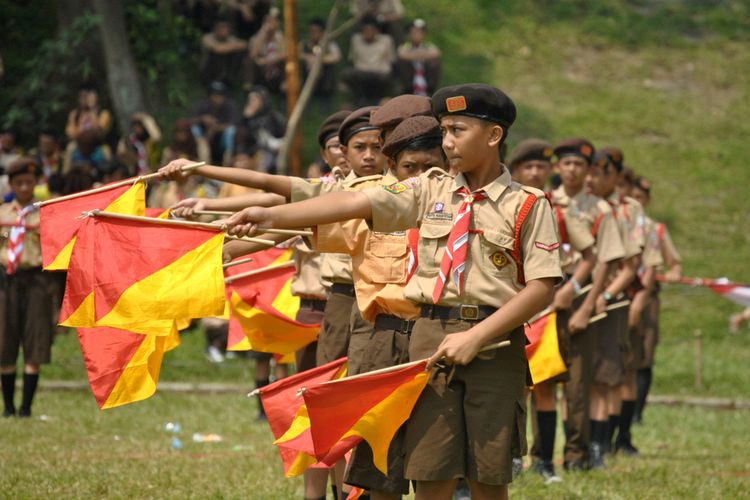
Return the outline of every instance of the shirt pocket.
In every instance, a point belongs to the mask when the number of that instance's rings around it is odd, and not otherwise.
[[[366,257],[361,266],[361,272],[366,278],[374,283],[402,283],[406,281],[406,272],[408,247],[406,233],[398,234],[370,233],[366,254]]]
[[[453,226],[451,222],[449,221],[445,223],[423,223],[419,229],[418,262],[419,268],[423,275],[430,276],[437,275],[440,267],[440,262],[446,246],[449,234]]]
[[[505,279],[512,279],[516,277],[517,271],[517,267],[512,255],[515,241],[514,237],[505,233],[496,230],[486,229],[479,235],[481,243],[481,262],[480,267],[490,275]]]

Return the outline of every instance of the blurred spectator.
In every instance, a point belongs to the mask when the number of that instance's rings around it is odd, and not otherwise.
[[[252,155],[258,153],[259,163],[258,168],[265,172],[274,172],[278,153],[285,133],[285,119],[273,106],[273,102],[267,89],[261,86],[255,86],[248,93],[240,124],[238,128],[236,146],[238,152],[248,153]]]
[[[34,192],[35,198],[41,201],[48,199],[53,196],[59,195],[63,187],[64,178],[62,174],[63,158],[60,145],[54,132],[47,130],[39,134],[36,147],[30,150],[29,154],[37,159],[42,168],[42,174],[39,178],[39,182]]]
[[[377,23],[372,17],[362,19],[360,31],[352,35],[349,58],[354,67],[344,70],[342,78],[349,87],[356,101],[358,106],[376,104],[388,93],[390,80],[392,73],[392,66],[395,61],[395,51],[393,41],[390,36],[380,33]]]
[[[224,0],[189,0],[186,2],[174,2],[195,24],[203,33],[210,32],[214,22],[221,14],[223,7]]]
[[[433,43],[425,41],[426,31],[426,23],[421,19],[417,19],[409,26],[408,41],[398,48],[399,71],[404,93],[426,96],[432,95],[437,88],[441,69],[441,52]]]
[[[66,195],[90,189],[94,186],[94,178],[93,178],[90,164],[83,162],[72,162],[67,173],[64,178],[64,182],[60,194],[62,195]]]
[[[234,168],[252,170],[257,170],[257,163],[256,158],[249,154],[242,152],[238,152],[234,157],[230,165]],[[218,194],[218,198],[237,196],[253,192],[258,192],[259,190],[230,183],[224,183],[221,188]]]
[[[266,15],[271,11],[271,0],[228,0],[227,5],[230,10],[234,23],[235,32],[239,38],[246,40],[250,38],[258,32]]]
[[[210,163],[210,149],[206,140],[202,137],[197,138],[192,134],[191,127],[191,120],[187,119],[180,119],[175,122],[172,132],[172,140],[169,145],[164,148],[160,163],[164,165],[175,159],[183,158]]]
[[[5,129],[0,134],[0,173],[3,173],[11,163],[22,156],[23,151],[17,144],[18,135],[16,131],[11,129]]]
[[[384,28],[384,32],[391,36],[396,46],[400,45],[403,40],[403,33],[401,23],[404,13],[404,9],[401,0],[352,0],[350,6],[351,13],[356,17],[372,17]]]
[[[132,176],[132,171],[128,165],[123,162],[116,160],[109,162],[107,162],[100,166],[101,179],[101,183],[106,184],[123,180]]]
[[[330,114],[330,105],[332,96],[336,89],[335,67],[342,59],[341,50],[335,42],[330,41],[322,58],[323,65],[313,95],[321,100],[323,114]],[[310,72],[316,57],[322,52],[323,48],[321,44],[325,29],[325,22],[319,18],[315,18],[308,23],[308,38],[301,41],[299,51],[305,80]]]
[[[234,81],[239,70],[242,59],[242,55],[247,49],[247,43],[233,35],[229,21],[221,18],[214,22],[213,29],[210,33],[204,34],[201,40],[202,54],[200,71],[204,82],[209,82],[213,80],[217,80],[229,82]]]
[[[117,158],[129,168],[131,175],[143,175],[153,172],[158,165],[159,159],[159,143],[161,139],[161,132],[153,117],[144,112],[137,112],[132,115],[129,133],[119,140],[116,150]]]
[[[279,93],[283,91],[285,54],[285,46],[277,9],[271,9],[270,13],[265,17],[262,27],[256,35],[251,38],[249,45],[249,57],[245,82],[246,86],[255,85],[263,85],[273,93]]]
[[[104,143],[104,139],[101,128],[97,127],[81,130],[77,135],[76,139],[72,143],[72,147],[67,148],[63,163],[63,173],[67,174],[70,170],[73,163],[85,163],[89,165],[91,175],[95,181],[100,180],[100,167],[104,162],[108,162],[112,157],[112,153],[110,147]]]
[[[66,135],[72,142],[76,139],[80,133],[88,129],[97,128],[101,131],[101,137],[105,137],[111,127],[112,118],[111,114],[108,110],[100,108],[98,92],[96,88],[89,84],[84,84],[79,88],[78,99],[78,106],[69,113],[67,123],[65,130]]]
[[[308,165],[306,173],[306,177],[311,179],[316,178],[322,177],[328,173],[330,169],[324,161],[320,157]]]
[[[228,89],[225,83],[218,81],[213,81],[209,87],[208,99],[197,102],[193,106],[191,115],[193,135],[197,138],[205,138],[210,147],[212,164],[225,165],[232,154],[238,116],[236,105],[227,97]]]
[[[187,198],[199,198],[206,197],[206,190],[201,177],[197,176],[191,176],[179,181],[162,181],[155,185],[149,194],[147,206],[155,208],[167,208]]]

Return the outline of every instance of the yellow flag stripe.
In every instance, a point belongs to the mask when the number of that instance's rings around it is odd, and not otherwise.
[[[533,383],[539,383],[565,372],[567,368],[559,352],[557,327],[556,322],[556,313],[552,312],[549,316],[541,338],[540,343],[534,353],[531,357],[529,366]]]
[[[160,371],[164,350],[165,338],[147,335],[120,376],[115,386],[101,409],[108,409],[146,399],[155,393]]]

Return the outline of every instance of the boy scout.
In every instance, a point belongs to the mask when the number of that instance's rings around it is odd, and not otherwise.
[[[409,334],[420,312],[418,306],[404,297],[404,288],[414,270],[417,251],[414,230],[385,233],[369,231],[367,224],[360,219],[342,223],[318,226],[315,240],[317,249],[324,252],[344,252],[352,255],[354,282],[358,306],[364,319],[375,324],[370,332],[352,332],[349,350],[349,373],[353,375],[390,366],[408,361]],[[390,133],[383,147],[383,151],[389,159],[389,174],[379,179],[368,177],[350,184],[351,190],[378,184],[386,186],[419,174],[431,168],[442,168],[444,164],[439,124],[434,117],[417,116],[405,120]],[[372,498],[396,498],[408,493],[409,483],[404,479],[402,446],[403,432],[399,431],[390,444],[387,477],[374,466],[371,448],[364,442],[357,446],[349,462],[345,483],[368,489]]]
[[[597,323],[597,347],[595,351],[594,385],[592,389],[591,424],[592,435],[590,465],[595,468],[604,466],[603,455],[610,450],[612,434],[619,424],[619,417],[623,392],[630,397],[631,384],[626,379],[625,365],[629,350],[628,307],[622,307],[608,313],[607,318]],[[643,247],[643,212],[639,204],[631,198],[617,196],[616,187],[620,180],[623,165],[604,150],[596,153],[587,181],[592,193],[607,201],[613,209],[625,250],[625,256],[618,270],[611,273],[604,291],[597,299],[597,309],[602,310],[608,305],[625,298],[624,293],[635,279]]]
[[[568,139],[558,144],[554,150],[557,160],[555,167],[562,183],[551,195],[559,228],[566,227],[568,222],[575,220],[587,227],[591,235],[595,237],[596,265],[592,277],[591,289],[579,305],[575,304],[568,323],[571,338],[568,373],[569,379],[564,386],[565,402],[563,420],[566,437],[564,456],[564,469],[569,470],[583,470],[587,467],[590,442],[590,427],[589,418],[594,367],[594,352],[597,338],[596,325],[588,326],[588,320],[595,310],[597,297],[603,291],[609,272],[625,254],[620,234],[611,208],[607,203],[586,191],[585,186],[595,148],[587,139]],[[583,257],[563,240],[563,263],[567,271]],[[567,283],[577,292],[585,283],[577,280],[574,276]]]
[[[556,292],[551,308],[557,311],[557,326],[559,350],[566,364],[570,365],[569,358],[571,308],[577,309],[583,301],[583,295],[576,296],[581,289],[581,283],[588,282],[595,262],[594,245],[595,241],[589,227],[571,214],[566,215],[558,205],[553,210],[556,216],[557,230],[561,243],[560,251],[562,267],[566,281]],[[552,464],[557,420],[556,403],[556,386],[558,382],[567,382],[570,378],[566,372],[550,380],[534,384],[532,396],[532,427],[534,431],[534,443],[531,453],[534,460],[534,468],[544,479],[547,484],[561,481]],[[518,144],[513,150],[510,161],[513,180],[543,191],[552,168],[553,146],[542,139],[527,139]],[[587,322],[592,309],[586,308],[579,315],[587,311],[586,316],[580,319]]]
[[[655,350],[659,335],[660,288],[658,281],[653,288],[641,319],[641,325],[643,341],[643,353],[641,363],[636,374],[637,396],[635,412],[633,420],[637,422],[642,422],[642,414],[651,384]],[[664,277],[666,281],[679,281],[682,276],[682,260],[664,223],[655,222],[656,234],[664,265]],[[636,177],[631,195],[635,199],[646,209],[651,202],[651,185],[645,177]]]
[[[3,417],[10,417],[16,414],[14,399],[17,357],[22,347],[24,355],[23,398],[17,414],[21,417],[29,417],[39,377],[40,364],[49,364],[53,330],[52,301],[48,276],[42,272],[41,246],[39,232],[39,212],[33,208],[33,192],[43,169],[34,158],[22,157],[13,162],[6,171],[15,198],[10,202],[0,206],[0,222],[3,226],[0,247],[0,378],[2,385],[4,408]]]
[[[454,178],[436,169],[404,182],[360,192],[337,192],[299,205],[246,209],[227,221],[233,234],[247,234],[258,227],[326,223],[351,218],[370,219],[373,231],[391,232],[419,226],[418,267],[405,289],[405,296],[421,305],[421,311],[410,340],[409,356],[412,360],[430,357],[428,368],[441,359],[457,367],[439,367],[417,403],[406,428],[406,478],[417,481],[416,499],[451,498],[457,478],[465,476],[475,497],[507,498],[507,484],[512,480],[511,461],[514,451],[525,450],[525,405],[523,399],[528,372],[522,323],[550,303],[554,285],[561,276],[552,212],[541,191],[512,182],[507,168],[499,162],[499,150],[517,113],[512,100],[498,89],[478,83],[442,88],[432,98],[432,111],[440,120],[444,149],[450,165],[459,173]],[[509,338],[511,346],[477,355],[481,347],[500,338]]]

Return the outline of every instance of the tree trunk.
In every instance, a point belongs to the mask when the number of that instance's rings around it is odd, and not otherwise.
[[[117,121],[121,132],[125,133],[129,129],[130,118],[133,113],[146,110],[145,102],[133,56],[130,47],[125,22],[125,17],[122,2],[118,0],[92,0],[93,11],[102,19],[99,26],[106,67],[108,85]]]

